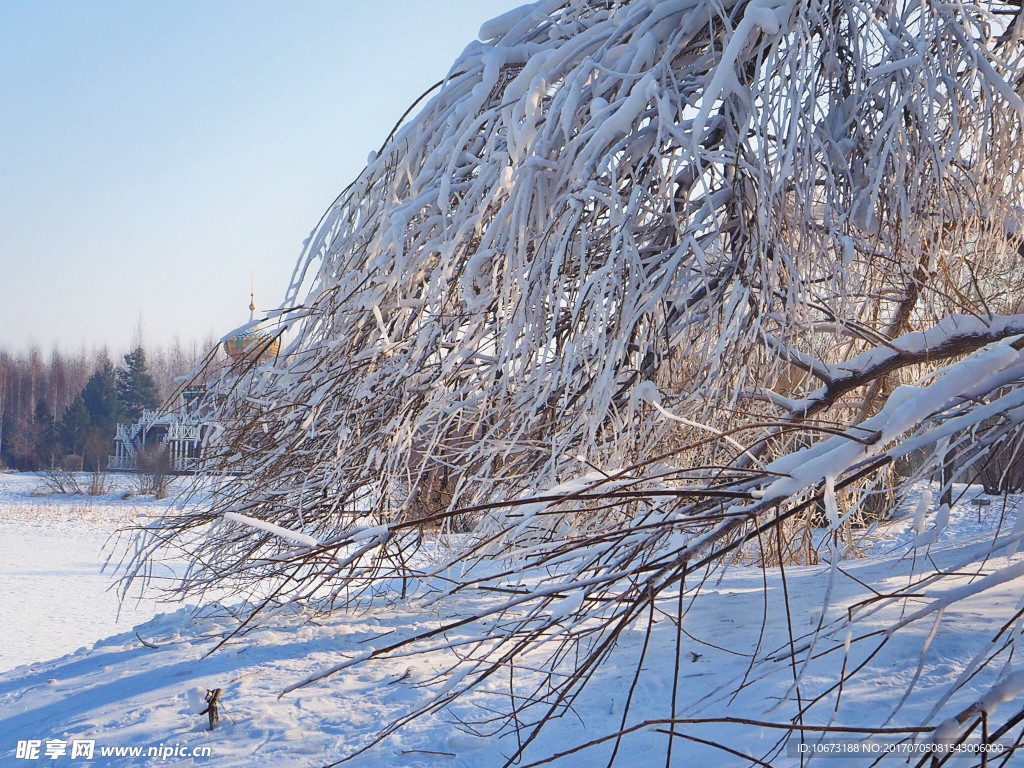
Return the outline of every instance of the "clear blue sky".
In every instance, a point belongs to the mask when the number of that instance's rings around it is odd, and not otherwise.
[[[140,1],[0,0],[0,347],[22,351],[33,341],[48,349],[55,341],[67,351],[107,344],[115,354],[128,347],[141,316],[146,342],[160,344],[225,333],[248,318],[250,270],[256,273],[257,303],[262,310],[279,304],[303,241],[328,205],[360,169],[410,103],[444,74],[484,21],[521,4],[523,0],[301,0]]]

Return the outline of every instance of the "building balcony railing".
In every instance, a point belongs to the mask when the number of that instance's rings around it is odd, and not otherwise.
[[[133,472],[138,470],[137,462],[133,456],[121,456],[109,455],[108,460],[107,469],[111,471],[128,471]],[[174,459],[173,466],[169,469],[173,473],[188,473],[195,472],[199,469],[200,461],[198,457],[179,456]]]
[[[135,461],[132,457],[112,455],[108,457],[108,462],[107,469],[115,471],[130,471],[136,469],[136,465]]]

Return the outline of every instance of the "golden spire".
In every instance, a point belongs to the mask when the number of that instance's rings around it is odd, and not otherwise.
[[[249,306],[250,312],[250,320],[253,319],[256,308],[254,297],[254,271],[251,275],[251,301]]]

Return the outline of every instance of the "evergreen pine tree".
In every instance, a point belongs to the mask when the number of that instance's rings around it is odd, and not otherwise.
[[[90,425],[90,415],[80,394],[65,412],[61,420],[58,431],[58,437],[64,454],[74,454],[82,456],[88,436]]]
[[[112,448],[117,422],[122,417],[121,406],[116,385],[116,372],[109,360],[104,359],[87,382],[80,396],[88,415],[88,427],[84,444],[85,468],[97,470],[106,467],[106,457]]]
[[[154,380],[148,370],[144,350],[140,345],[124,356],[125,367],[117,369],[116,387],[123,417],[128,420],[135,421],[142,415],[143,410],[156,408],[161,403]]]
[[[36,468],[52,468],[55,464],[57,447],[56,427],[49,403],[44,399],[39,399],[36,404],[33,421],[33,430],[35,441]]]

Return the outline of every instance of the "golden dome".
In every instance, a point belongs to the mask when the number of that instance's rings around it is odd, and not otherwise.
[[[280,337],[258,327],[254,326],[240,330],[224,341],[224,349],[227,355],[234,360],[251,360],[262,361],[276,356],[280,350]],[[250,312],[250,322],[253,321],[256,308],[254,296],[254,277],[251,291]]]
[[[257,328],[250,328],[235,334],[224,342],[224,349],[227,355],[235,360],[253,360],[262,361],[277,355],[280,350],[280,339],[267,331]]]

